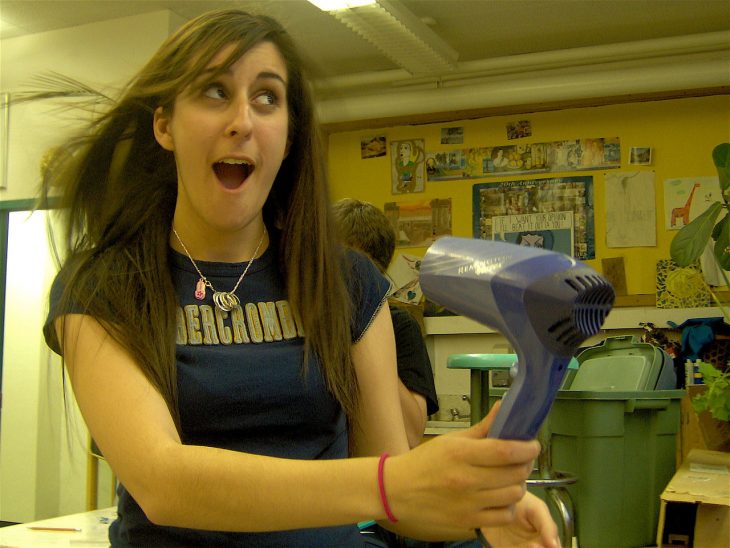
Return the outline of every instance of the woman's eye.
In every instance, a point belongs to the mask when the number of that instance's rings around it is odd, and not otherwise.
[[[254,100],[257,103],[264,105],[275,105],[277,102],[277,97],[275,93],[271,91],[265,91],[256,96]]]
[[[207,97],[215,99],[226,99],[226,92],[222,85],[216,84],[212,84],[204,89],[203,94]]]

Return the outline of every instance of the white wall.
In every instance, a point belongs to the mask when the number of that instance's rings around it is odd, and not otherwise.
[[[42,325],[45,308],[41,294],[46,292],[55,270],[45,245],[45,212],[36,212],[31,216],[26,212],[14,212],[10,214],[8,259],[6,303],[7,307],[3,362],[3,407],[0,425],[0,519],[7,521],[28,521],[38,516],[57,515],[58,495],[40,496],[59,491],[63,417],[59,412],[63,406],[60,377],[60,366],[45,346],[38,326]],[[84,452],[82,443],[77,466],[64,479],[64,483],[79,485],[78,477],[84,478]],[[68,442],[79,448],[78,441],[69,436]],[[83,505],[84,483],[80,482],[81,493]]]
[[[56,72],[110,92],[119,88],[138,71],[181,20],[166,10],[148,14],[123,18],[70,28],[7,39],[0,41],[0,73],[2,90],[10,93],[38,88],[33,81],[38,75]],[[39,177],[39,162],[45,150],[56,144],[79,123],[77,111],[62,109],[59,101],[13,105],[10,112],[8,176],[6,189],[0,189],[0,201],[35,198]]]
[[[85,511],[88,433],[68,383],[64,398],[63,370],[60,358],[45,345],[40,328],[46,317],[46,296],[56,270],[46,243],[46,211],[32,213],[23,211],[10,213],[9,232],[6,310],[3,356],[3,406],[0,418],[0,521],[23,522]],[[113,495],[107,463],[100,463],[99,505],[109,505]]]
[[[55,270],[47,250],[44,215],[38,212],[30,218],[24,213],[12,213],[9,231],[3,369],[3,406],[0,427],[0,520],[24,522],[85,510],[87,432],[69,390],[69,400],[64,402],[59,359],[45,345],[40,331],[47,311],[47,290]],[[36,88],[31,79],[36,75],[53,71],[105,88],[118,88],[135,74],[181,20],[165,11],[0,41],[0,88],[11,93]],[[0,191],[0,201],[32,199],[36,196],[40,161],[45,150],[57,143],[64,133],[79,125],[78,112],[58,108],[61,103],[13,105],[10,113],[8,186]],[[102,506],[109,503],[108,472],[102,471],[100,479],[107,491],[99,502]]]

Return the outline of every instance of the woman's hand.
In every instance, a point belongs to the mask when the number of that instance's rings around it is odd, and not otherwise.
[[[529,492],[514,506],[514,521],[510,524],[499,527],[485,528],[482,531],[492,548],[508,548],[522,547],[531,548],[535,547],[556,548],[560,546],[557,527],[553,520],[545,503]]]
[[[517,441],[485,438],[497,410],[497,404],[482,422],[462,432],[440,436],[421,445],[407,453],[388,459],[385,468],[385,486],[391,509],[398,519],[408,524],[407,530],[415,537],[437,539],[439,529],[443,534],[450,530],[449,536],[442,536],[441,540],[460,537],[454,536],[459,529],[461,538],[479,527],[492,528],[511,527],[516,519],[517,506],[526,494],[526,480],[533,469],[533,461],[541,451],[538,441]],[[543,515],[537,510],[530,510],[530,516],[539,517]],[[540,519],[537,524],[544,530],[547,526]]]

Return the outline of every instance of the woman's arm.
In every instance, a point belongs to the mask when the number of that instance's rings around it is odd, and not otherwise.
[[[280,459],[206,447],[182,444],[162,396],[152,387],[132,359],[93,318],[81,315],[66,315],[63,332],[63,351],[75,396],[92,435],[114,472],[154,524],[225,531],[263,531],[345,524],[386,517],[379,497],[376,457],[315,461]],[[485,422],[457,435],[444,435],[409,452],[397,397],[397,382],[392,358],[389,365],[374,365],[394,371],[385,375],[383,392],[377,386],[363,385],[363,409],[383,403],[383,409],[363,418],[363,432],[356,442],[363,455],[388,451],[395,455],[385,463],[385,485],[392,510],[401,521],[396,527],[405,534],[433,539],[465,538],[478,526],[504,525],[512,522],[512,506],[521,499],[531,464],[539,451],[538,443],[483,439],[486,432]],[[378,317],[354,353],[360,359],[392,355],[387,340],[381,342],[382,350],[373,350],[377,336],[386,336],[391,324]],[[382,403],[374,394],[385,394]]]
[[[395,342],[391,317],[387,307],[383,305],[358,343],[353,346],[352,357],[357,376],[360,392],[361,404],[357,427],[352,432],[352,444],[355,456],[377,456],[384,452],[394,455],[408,451],[409,447],[404,423],[399,390],[400,382],[397,375]]]
[[[422,440],[427,420],[427,405],[426,398],[417,392],[409,390],[402,381],[399,381],[399,397],[401,405],[409,447],[413,448],[420,444]]]
[[[423,396],[408,389],[398,377],[396,365],[397,356],[396,343],[391,316],[387,306],[383,306],[362,338],[353,348],[352,355],[358,378],[362,399],[362,411],[359,418],[361,427],[360,431],[353,432],[356,450],[358,455],[376,455],[386,450],[392,454],[417,446],[422,438],[426,422],[426,401]],[[400,437],[401,432],[394,432],[397,421],[393,417],[396,412],[400,413],[407,444],[398,449],[388,446],[379,446],[382,442],[392,436]],[[364,435],[370,436],[373,440],[365,442]],[[395,391],[395,401],[393,397],[393,387]],[[365,447],[373,447],[369,452]]]
[[[63,351],[75,395],[91,434],[121,482],[140,505],[150,520],[156,524],[204,529],[234,531],[259,531],[342,524],[386,517],[378,496],[375,458],[320,461],[288,460],[182,444],[164,400],[146,379],[132,359],[92,317],[80,315],[67,315],[63,332]]]

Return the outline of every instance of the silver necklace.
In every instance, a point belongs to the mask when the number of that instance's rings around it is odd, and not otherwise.
[[[172,230],[200,277],[196,285],[195,298],[202,301],[205,297],[205,288],[208,287],[213,291],[213,299],[215,304],[222,310],[227,312],[231,311],[234,307],[240,305],[240,301],[235,293],[257,255],[260,248],[263,242],[267,232],[265,226],[260,240],[252,256],[232,290],[228,292],[216,291],[212,284],[202,273],[174,227],[173,225]]]

